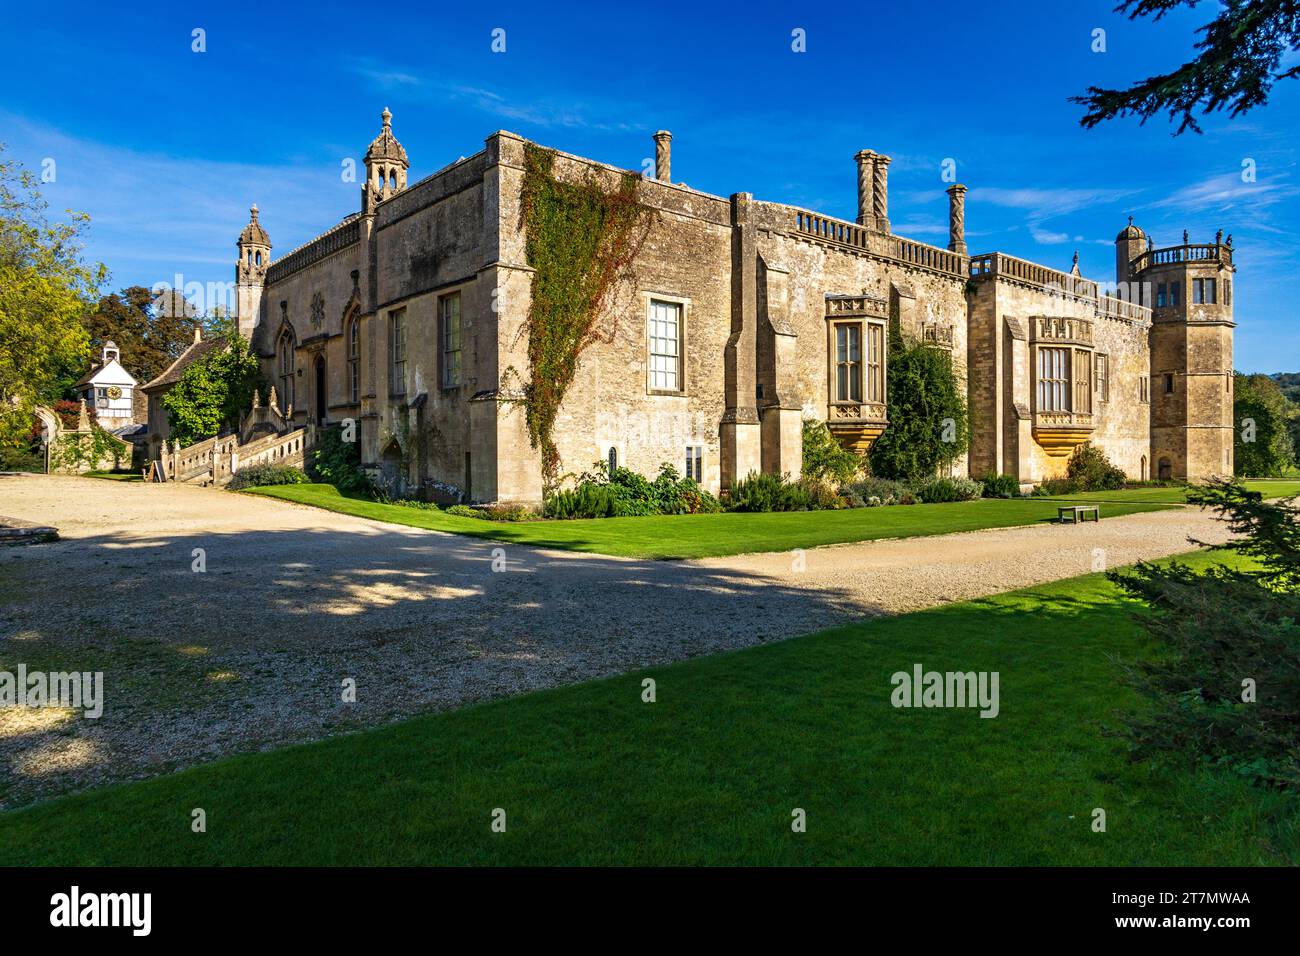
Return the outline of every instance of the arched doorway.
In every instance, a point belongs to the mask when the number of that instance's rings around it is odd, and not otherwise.
[[[315,392],[314,415],[316,423],[324,425],[327,415],[327,386],[326,365],[324,355],[317,355],[315,362]]]
[[[391,438],[383,449],[380,456],[381,481],[387,493],[392,497],[403,497],[406,492],[406,468],[403,458],[403,450],[396,438]]]
[[[1172,479],[1172,467],[1169,458],[1161,458],[1158,463],[1158,476],[1159,480],[1166,481]]]
[[[1144,482],[1148,480],[1148,464],[1147,457],[1143,454],[1140,461],[1140,480]]]

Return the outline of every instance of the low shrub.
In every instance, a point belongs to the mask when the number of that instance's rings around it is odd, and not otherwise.
[[[830,431],[826,423],[815,420],[804,420],[802,427],[802,474],[804,478],[834,483],[840,485],[853,481],[859,474],[864,463],[864,459],[838,442]]]
[[[916,494],[923,503],[945,503],[972,500],[981,497],[983,488],[982,483],[968,478],[936,478],[916,488]]]
[[[594,518],[672,514],[712,513],[721,510],[717,499],[691,479],[681,477],[673,466],[664,463],[654,481],[625,467],[616,467],[611,471],[605,463],[597,463],[595,471],[581,475],[574,489],[557,491],[548,498],[544,507],[544,515],[554,518]]]
[[[805,477],[800,479],[796,484],[807,493],[807,507],[811,510],[835,510],[850,507],[850,502],[840,494],[835,486],[825,481]]]
[[[1123,471],[1112,464],[1103,451],[1089,442],[1076,447],[1067,464],[1066,476],[1075,482],[1079,491],[1117,490],[1123,488],[1127,481],[1127,477]]]
[[[808,486],[799,482],[790,482],[787,475],[751,472],[743,479],[731,486],[729,504],[730,510],[744,512],[776,512],[809,510],[812,505],[813,497]]]
[[[983,487],[983,496],[989,498],[1011,498],[1018,497],[1020,493],[1019,482],[1014,476],[997,473],[990,473],[981,480]]]
[[[445,509],[447,514],[462,517],[476,518],[480,516],[477,510],[469,506],[457,504],[449,507]]]
[[[608,484],[585,481],[573,490],[563,490],[555,493],[545,502],[544,513],[547,517],[563,519],[615,517],[619,513],[615,494]]]
[[[478,517],[487,520],[503,522],[512,522],[536,520],[540,517],[535,511],[523,505],[517,504],[492,504],[475,509]]]
[[[361,467],[359,445],[356,441],[348,442],[343,440],[343,430],[341,425],[332,425],[317,431],[315,445],[309,457],[306,471],[313,480],[331,484],[345,494],[379,498],[379,491],[374,482]]]
[[[435,502],[404,498],[400,499],[391,499],[384,503],[417,510],[432,511],[440,511],[443,509]]]
[[[1057,496],[1074,494],[1083,490],[1077,481],[1069,478],[1056,478],[1042,481],[1034,490],[1035,496]]]
[[[296,467],[264,463],[239,468],[226,487],[230,490],[239,490],[255,487],[306,483],[310,480],[304,471]]]
[[[917,501],[910,485],[907,482],[875,477],[866,477],[840,489],[852,506],[867,506],[905,504],[912,504]]]

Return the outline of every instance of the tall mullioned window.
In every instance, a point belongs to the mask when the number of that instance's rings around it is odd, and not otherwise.
[[[1217,280],[1213,278],[1198,278],[1192,280],[1193,304],[1217,304]]]
[[[861,346],[862,326],[858,324],[840,324],[835,327],[836,354],[835,363],[835,402],[862,402],[862,361]]]
[[[1038,411],[1069,411],[1070,386],[1069,381],[1069,349],[1061,348],[1039,348],[1037,373],[1038,383]]]
[[[359,327],[360,323],[358,317],[353,317],[348,325],[346,341],[347,355],[348,388],[349,400],[352,404],[358,403],[360,398],[360,346]]]
[[[389,347],[391,369],[390,382],[390,392],[395,395],[405,394],[406,340],[406,310],[402,308],[389,313]]]
[[[698,483],[702,482],[703,446],[686,446],[686,468],[684,477],[692,479]]]
[[[681,347],[682,335],[682,304],[653,300],[650,304],[649,329],[649,387],[654,390],[682,391]]]
[[[281,407],[281,412],[285,414],[294,403],[295,370],[294,365],[294,342],[292,336],[286,333],[282,335],[278,344],[278,358],[279,396]]]
[[[461,384],[461,296],[459,291],[443,297],[439,300],[442,360],[442,387],[447,388],[455,387]]]
[[[883,346],[884,326],[876,323],[869,323],[866,328],[867,332],[867,381],[866,396],[868,402],[884,402]]]
[[[1107,355],[1097,354],[1095,358],[1095,380],[1099,400],[1103,402],[1109,402],[1109,360]]]
[[[1092,409],[1092,387],[1091,383],[1092,363],[1091,357],[1088,351],[1075,349],[1073,367],[1074,373],[1074,395],[1071,410],[1078,413],[1090,413]]]

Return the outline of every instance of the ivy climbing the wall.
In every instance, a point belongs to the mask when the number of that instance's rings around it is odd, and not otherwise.
[[[599,321],[614,287],[630,275],[631,265],[649,231],[653,214],[637,198],[637,176],[627,171],[612,190],[604,189],[593,171],[574,182],[560,181],[554,174],[555,151],[526,144],[521,223],[525,231],[525,255],[533,270],[531,303],[525,326],[530,377],[523,400],[531,444],[541,455],[543,492],[548,496],[556,486],[560,459],[551,433],[562,401],[576,374],[581,353],[597,341],[612,341],[615,329],[601,332]]]

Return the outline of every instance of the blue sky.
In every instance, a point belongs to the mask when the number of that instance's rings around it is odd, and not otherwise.
[[[1112,12],[1113,0],[964,3],[929,0],[925,4],[496,4],[480,9],[412,4],[129,4],[116,11],[101,3],[6,4],[0,54],[10,80],[0,95],[0,143],[35,172],[53,158],[57,179],[44,188],[53,208],[83,210],[93,218],[87,254],[109,265],[112,287],[173,281],[228,282],[233,278],[234,242],[255,200],[280,256],[359,207],[358,186],[339,175],[345,158],[359,162],[386,105],[412,162],[412,181],[480,148],[488,133],[504,128],[560,149],[636,169],[653,152],[652,131],[673,130],[673,178],[721,196],[741,191],[851,219],[855,211],[854,153],[865,146],[890,154],[891,217],[896,233],[941,245],[947,243],[944,159],[956,160],[958,180],[968,185],[967,234],[972,253],[998,250],[1067,270],[1077,248],[1085,276],[1113,280],[1113,238],[1130,215],[1163,246],[1230,231],[1237,251],[1237,366],[1244,371],[1300,370],[1300,330],[1294,320],[1299,261],[1288,240],[1300,234],[1300,82],[1276,87],[1271,104],[1232,122],[1220,115],[1204,121],[1205,134],[1174,137],[1167,121],[1119,121],[1085,132],[1068,97],[1093,84],[1117,86],[1175,66],[1189,55],[1194,28],[1212,17],[1212,2],[1153,23],[1132,23]],[[791,50],[794,29],[806,31],[806,53]],[[505,53],[490,50],[495,28],[505,29]],[[206,53],[191,51],[195,28],[205,30]],[[1091,52],[1097,28],[1106,30],[1106,52]],[[1254,160],[1256,182],[1242,182],[1242,162]]]

